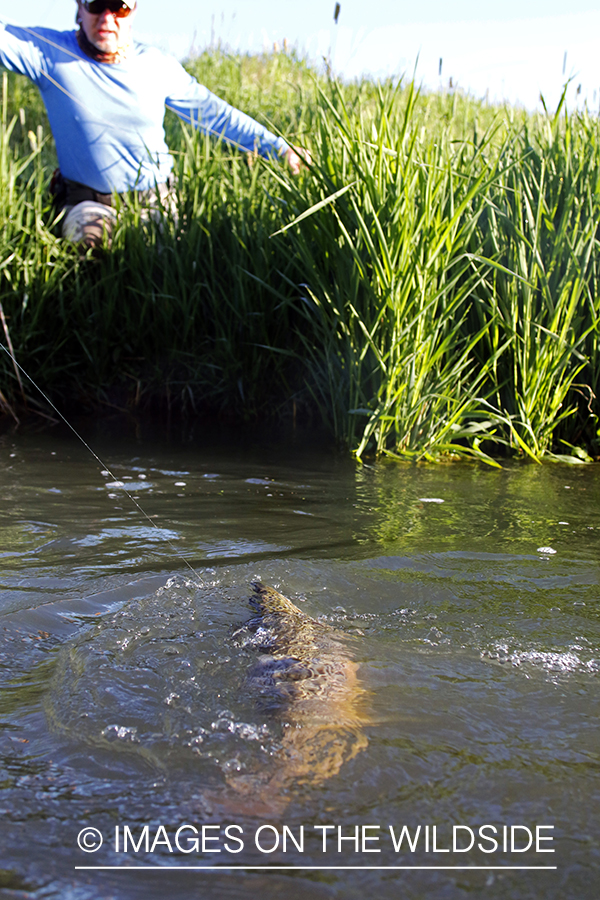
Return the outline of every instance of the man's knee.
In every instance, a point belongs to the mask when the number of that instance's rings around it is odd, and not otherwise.
[[[105,234],[109,244],[116,219],[115,209],[95,201],[83,201],[70,208],[66,207],[66,213],[62,227],[63,237],[75,243],[83,243],[89,246],[98,246],[102,244]]]

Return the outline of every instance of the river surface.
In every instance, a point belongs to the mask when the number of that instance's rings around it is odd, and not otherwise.
[[[73,900],[177,898],[474,898],[593,900],[600,895],[600,744],[598,722],[600,667],[600,467],[506,463],[501,470],[473,464],[357,466],[316,439],[304,443],[262,432],[175,435],[166,428],[117,423],[79,424],[103,465],[65,427],[7,432],[0,437],[0,896]],[[278,589],[318,623],[315,640],[333,647],[333,663],[320,679],[338,678],[343,686],[326,701],[276,700],[253,673],[274,660],[273,637],[254,620],[247,601],[257,578]]]

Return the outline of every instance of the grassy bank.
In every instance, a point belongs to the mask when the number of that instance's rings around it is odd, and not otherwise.
[[[326,422],[339,442],[361,457],[374,453],[417,459],[457,452],[473,455],[519,453],[538,459],[552,452],[577,457],[597,453],[598,377],[598,240],[600,141],[597,120],[583,114],[532,116],[514,110],[489,107],[458,94],[419,95],[412,85],[340,84],[317,75],[291,54],[238,58],[214,51],[188,63],[191,71],[212,90],[313,152],[314,166],[294,180],[281,167],[258,161],[251,167],[235,153],[189,131],[168,114],[167,129],[176,160],[180,224],[141,225],[136,209],[124,210],[111,252],[98,259],[84,258],[60,239],[46,189],[54,163],[53,146],[38,98],[25,80],[9,78],[3,102],[0,169],[0,294],[8,331],[19,362],[58,404],[175,405],[196,413],[242,419],[271,416]],[[12,363],[4,353],[0,359],[0,401],[6,413],[24,401]]]

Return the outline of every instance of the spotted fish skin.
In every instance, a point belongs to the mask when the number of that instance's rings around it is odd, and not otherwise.
[[[254,696],[260,709],[281,720],[283,733],[280,750],[272,757],[267,768],[253,773],[232,776],[226,781],[238,793],[252,798],[253,807],[280,812],[288,802],[292,785],[317,785],[337,774],[342,766],[367,747],[368,742],[364,729],[369,720],[363,711],[368,694],[357,677],[358,667],[344,641],[344,637],[332,627],[316,620],[303,612],[278,590],[255,581],[249,602],[256,615],[246,625],[259,635],[261,654],[248,671],[246,684],[249,694]]]
[[[248,685],[259,692],[261,709],[285,707],[288,718],[304,722],[325,717],[329,720],[332,714],[338,723],[348,715],[351,721],[355,721],[355,712],[352,708],[364,692],[359,687],[356,676],[357,667],[342,640],[342,636],[331,627],[312,618],[274,588],[255,581],[252,585],[254,592],[248,603],[259,614],[248,623],[250,627],[260,630],[262,654],[248,672]]]
[[[295,604],[274,588],[266,585],[259,581],[251,583],[254,593],[249,599],[249,603],[263,618],[270,614],[275,616],[279,616],[284,613],[301,621],[305,619],[315,623],[315,620],[303,613]]]

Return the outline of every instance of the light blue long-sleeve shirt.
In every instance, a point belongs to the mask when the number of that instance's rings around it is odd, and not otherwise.
[[[254,151],[265,157],[284,153],[289,145],[250,117],[221,100],[200,84],[173,58],[154,48],[135,42],[124,61],[116,64],[99,63],[86,56],[79,47],[75,31],[61,32],[43,28],[30,29],[0,24],[0,65],[31,79],[39,88],[46,107],[55,142],[60,169],[65,178],[84,184],[101,193],[122,192],[132,188],[146,190],[166,181],[173,165],[165,140],[163,121],[166,106],[199,129],[223,139],[239,149]]]

